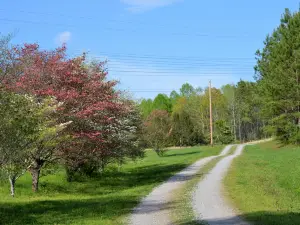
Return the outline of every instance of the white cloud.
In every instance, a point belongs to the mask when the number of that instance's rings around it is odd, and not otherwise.
[[[132,12],[140,12],[156,8],[166,6],[183,0],[122,0],[120,1],[130,6],[127,9]]]
[[[58,34],[55,39],[55,43],[58,45],[66,44],[66,43],[70,41],[71,37],[71,32],[67,31],[65,31],[63,32]]]

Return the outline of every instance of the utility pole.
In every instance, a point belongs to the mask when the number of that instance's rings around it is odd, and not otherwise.
[[[213,146],[213,125],[212,110],[212,100],[211,85],[211,79],[209,82],[209,94],[210,110],[210,134],[211,142],[211,146]]]

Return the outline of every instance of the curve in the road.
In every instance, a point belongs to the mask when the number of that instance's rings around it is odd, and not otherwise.
[[[177,189],[182,185],[194,175],[206,164],[213,159],[219,156],[227,155],[232,146],[233,145],[229,145],[224,148],[220,155],[207,157],[199,160],[195,163],[178,173],[162,184],[153,190],[149,195],[144,198],[141,202],[134,210],[130,218],[129,225],[170,225],[169,211],[171,210],[174,203],[171,199],[172,192]]]
[[[238,145],[236,150],[234,154],[225,157],[217,163],[217,164],[203,180],[199,182],[193,196],[193,207],[198,221],[206,221],[210,225],[250,225],[241,219],[235,212],[233,208],[228,205],[224,199],[222,192],[222,182],[226,174],[233,159],[241,154],[244,148],[244,145]]]

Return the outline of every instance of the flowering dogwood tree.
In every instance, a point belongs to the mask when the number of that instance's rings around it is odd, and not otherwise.
[[[118,82],[107,80],[107,73],[104,68],[104,63],[86,63],[84,54],[80,57],[70,59],[66,55],[66,49],[64,46],[53,51],[42,51],[37,44],[26,44],[22,47],[18,46],[13,48],[9,53],[12,59],[9,74],[2,78],[3,83],[8,90],[23,94],[28,93],[37,97],[37,99],[43,99],[47,97],[53,97],[62,104],[57,110],[58,123],[66,123],[72,120],[72,123],[66,128],[66,132],[72,137],[72,141],[66,144],[60,146],[60,157],[64,162],[69,172],[74,172],[87,167],[92,171],[97,170],[98,163],[102,161],[124,155],[120,149],[124,149],[128,148],[125,143],[132,143],[132,150],[139,152],[139,150],[134,150],[135,143],[130,142],[131,133],[134,137],[137,133],[137,129],[125,132],[129,117],[135,109],[128,101],[124,101],[115,87]],[[31,171],[34,180],[34,171],[39,170],[43,164],[36,159],[35,166],[31,167]],[[122,141],[121,135],[125,136],[126,141]],[[125,155],[130,156],[132,152]]]

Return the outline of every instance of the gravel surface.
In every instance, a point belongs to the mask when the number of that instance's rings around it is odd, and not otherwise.
[[[198,183],[193,199],[193,206],[197,220],[202,221],[206,221],[210,225],[250,225],[247,223],[237,216],[233,208],[225,202],[222,192],[222,182],[226,174],[233,159],[241,154],[244,148],[244,145],[238,145],[238,146],[234,154],[227,156],[218,162],[217,164],[203,180]]]
[[[176,203],[172,201],[172,192],[177,189],[182,185],[188,180],[192,178],[203,166],[213,159],[219,156],[223,156],[228,153],[232,146],[230,145],[224,148],[220,155],[207,157],[199,160],[195,163],[178,173],[162,184],[154,189],[149,195],[142,199],[141,203],[134,209],[129,222],[130,225],[170,225],[171,221],[169,217],[169,212]]]

